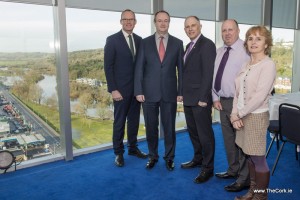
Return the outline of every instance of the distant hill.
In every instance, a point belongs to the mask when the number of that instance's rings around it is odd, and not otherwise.
[[[55,54],[53,53],[34,52],[26,53],[22,52],[8,53],[0,52],[0,67],[9,67],[13,71],[17,69],[19,70],[26,69],[32,69],[40,71],[42,73],[51,74],[55,74],[56,69],[55,62],[56,64],[55,58]],[[70,73],[71,73],[73,78],[84,77],[95,78],[90,76],[97,70],[103,70],[103,63],[104,49],[92,49],[90,50],[85,50],[70,52],[68,55],[68,60]]]

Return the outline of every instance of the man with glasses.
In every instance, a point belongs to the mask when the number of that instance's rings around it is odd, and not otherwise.
[[[113,143],[114,152],[116,156],[115,161],[116,166],[120,167],[124,166],[124,159],[123,155],[124,151],[124,146],[123,141],[125,133],[125,124],[127,120],[127,124],[128,154],[144,159],[148,156],[137,148],[137,136],[139,127],[140,111],[140,104],[133,95],[134,85],[134,68],[136,52],[137,52],[142,38],[132,32],[136,23],[135,13],[128,9],[122,11],[120,23],[122,26],[122,30],[108,37],[104,49],[104,66],[108,90],[111,93],[114,105],[114,112],[113,135],[112,139]]]
[[[152,169],[157,162],[159,157],[158,152],[158,136],[159,114],[160,112],[161,126],[163,129],[164,137],[165,151],[164,158],[167,169],[171,172],[174,168],[175,146],[176,141],[175,128],[175,122],[177,105],[177,101],[182,101],[182,82],[183,50],[183,42],[169,34],[168,31],[170,20],[169,14],[165,11],[160,11],[155,14],[154,21],[156,28],[156,33],[142,40],[137,59],[135,73],[135,84],[134,93],[138,101],[142,103],[145,121],[147,138],[149,153],[149,160],[146,166],[147,169]]]

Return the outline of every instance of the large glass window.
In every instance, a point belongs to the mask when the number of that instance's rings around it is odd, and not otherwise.
[[[13,152],[17,157],[21,157],[25,160],[56,154],[61,152],[60,144],[59,123],[59,119],[57,102],[56,81],[55,77],[56,71],[53,45],[53,22],[52,7],[46,6],[0,2],[0,87],[0,127],[4,127],[0,132],[0,149],[7,149]]]
[[[291,88],[293,73],[292,75],[293,57],[294,33],[293,30],[277,28],[273,28],[272,30],[273,40],[274,45],[272,49],[272,59],[275,61],[276,65],[277,74],[275,87],[276,93],[287,93],[291,92]]]
[[[105,41],[108,36],[121,30],[120,20],[121,12],[113,12],[78,9],[73,9],[69,8],[67,11],[67,32],[69,57],[70,89],[72,119],[72,128],[73,144],[75,148],[83,148],[112,142],[113,112],[113,106],[111,96],[107,91],[106,78],[104,72],[104,65],[103,61]],[[137,23],[134,32],[144,38],[151,34],[151,16],[138,14],[136,15]],[[143,116],[141,110],[141,118],[140,123],[139,136],[145,135]]]

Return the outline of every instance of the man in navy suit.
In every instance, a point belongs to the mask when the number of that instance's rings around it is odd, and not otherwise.
[[[211,91],[214,68],[214,63],[216,55],[216,48],[215,44],[201,33],[202,26],[197,16],[190,16],[185,19],[184,28],[187,35],[191,41],[188,45],[184,57],[183,84],[183,95],[184,109],[188,131],[194,150],[193,158],[190,162],[184,163],[180,166],[183,168],[190,168],[202,165],[200,173],[194,180],[195,183],[202,183],[208,181],[213,176],[215,144],[214,133],[212,129],[212,119],[211,115],[212,107],[212,98]]]
[[[125,124],[127,119],[128,152],[128,154],[142,158],[147,158],[147,155],[139,150],[137,146],[137,136],[139,127],[140,111],[140,104],[133,95],[134,91],[134,74],[135,56],[140,44],[142,38],[132,32],[136,23],[135,13],[128,9],[122,12],[120,22],[122,26],[122,30],[108,37],[106,43],[104,50],[104,66],[108,89],[112,96],[114,105],[114,114],[113,135],[112,139],[113,143],[114,152],[116,156],[115,160],[115,164],[121,168],[124,164],[124,159],[123,155],[124,151],[124,146],[123,142],[125,131]]]
[[[176,141],[175,128],[175,122],[177,106],[177,101],[182,101],[182,87],[183,43],[182,41],[170,35],[168,31],[170,20],[169,14],[165,11],[160,11],[155,14],[154,22],[156,27],[156,33],[142,40],[139,51],[136,64],[135,75],[134,93],[138,101],[142,103],[146,128],[146,134],[149,152],[149,159],[146,168],[150,169],[154,167],[159,158],[158,151],[158,139],[159,112],[163,129],[164,137],[165,152],[164,157],[167,169],[171,172],[174,168],[175,146]]]

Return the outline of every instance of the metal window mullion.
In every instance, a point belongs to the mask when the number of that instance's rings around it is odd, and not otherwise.
[[[69,87],[68,58],[67,42],[66,19],[65,0],[53,0],[54,29],[55,43],[54,41],[56,59],[57,75],[57,80],[58,100],[59,106],[60,124],[61,142],[62,148],[64,151],[66,161],[73,160],[72,130],[71,124],[71,120]]]

